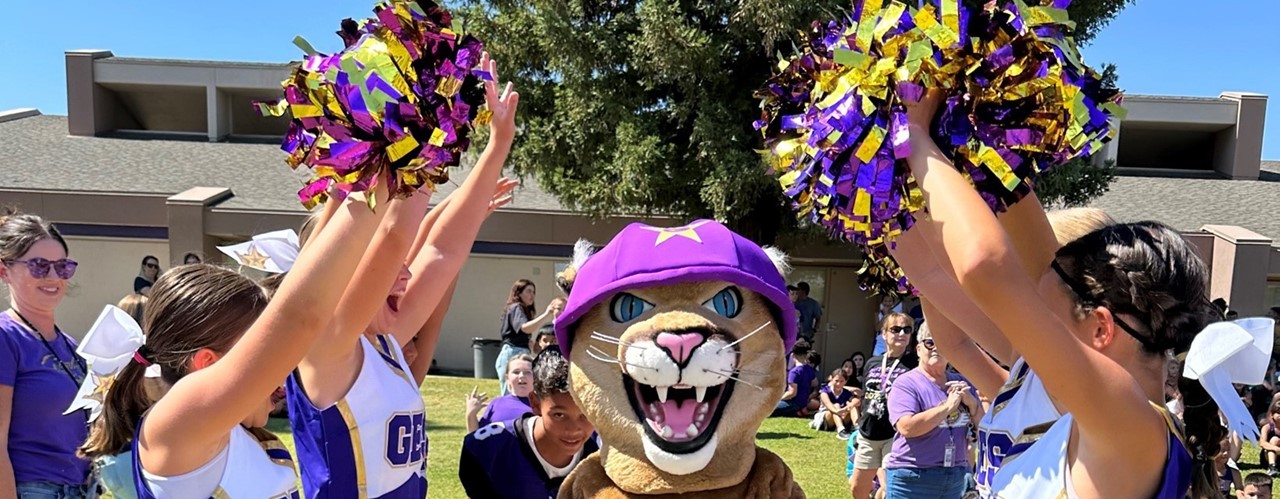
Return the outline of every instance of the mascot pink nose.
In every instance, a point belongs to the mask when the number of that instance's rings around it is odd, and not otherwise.
[[[686,333],[682,334],[664,333],[659,333],[656,338],[656,344],[667,349],[674,360],[678,363],[684,363],[692,354],[695,348],[704,342],[704,337],[698,333]]]

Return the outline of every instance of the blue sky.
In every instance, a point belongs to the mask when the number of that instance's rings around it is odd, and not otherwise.
[[[71,49],[107,49],[119,56],[276,62],[298,59],[300,52],[290,42],[295,35],[303,35],[321,51],[333,50],[340,42],[334,34],[342,17],[366,17],[373,0],[333,1],[224,0],[217,2],[162,2],[153,0],[36,2],[29,0],[0,0],[0,18],[8,21],[0,38],[0,110],[33,106],[48,114],[66,114],[64,51]],[[1139,0],[1121,13],[1083,52],[1091,64],[1114,63],[1120,67],[1120,85],[1129,93],[1204,96],[1215,96],[1224,91],[1248,91],[1270,95],[1263,158],[1280,160],[1280,39],[1272,23],[1280,17],[1280,0]]]

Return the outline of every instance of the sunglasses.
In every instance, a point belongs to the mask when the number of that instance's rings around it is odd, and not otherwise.
[[[920,344],[924,346],[927,350],[931,351],[936,350],[936,345],[933,339],[924,339],[920,341]]]
[[[910,334],[914,331],[912,326],[892,326],[888,328],[889,332],[896,334]]]
[[[143,266],[149,269],[159,269],[159,264],[147,263]]]
[[[65,259],[54,261],[36,257],[26,260],[11,260],[7,262],[10,264],[26,264],[30,273],[34,278],[41,279],[47,277],[52,268],[58,277],[64,280],[71,279],[75,273],[78,264],[75,260]]]

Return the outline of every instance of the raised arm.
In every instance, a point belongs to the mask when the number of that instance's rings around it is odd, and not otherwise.
[[[410,367],[416,383],[421,385],[430,368],[439,339],[443,324],[458,282],[459,275],[455,275],[445,295],[431,314],[414,340],[418,355]]]
[[[267,397],[276,390],[308,351],[329,318],[322,311],[333,310],[352,276],[367,244],[387,210],[372,211],[361,201],[349,198],[322,232],[313,237],[316,251],[303,252],[263,313],[248,329],[234,346],[217,361],[186,376],[178,382],[153,406],[142,429],[141,449],[158,457],[154,460],[165,464],[150,471],[164,475],[189,472],[209,461],[225,446],[228,433],[249,414],[261,408]],[[378,196],[386,196],[385,182],[379,182]]]
[[[966,336],[962,328],[944,314],[938,311],[929,300],[921,299],[921,304],[928,327],[938,349],[957,370],[973,383],[978,390],[987,393],[997,394],[1008,378],[1008,371],[995,362],[989,354]],[[976,324],[984,322],[989,324],[989,319],[970,302],[966,302],[973,311],[973,316],[965,316]],[[940,332],[945,339],[953,340],[945,349],[943,343],[938,340]],[[984,326],[972,327],[990,327],[991,331],[999,333],[994,325]]]
[[[1035,369],[1051,395],[1073,414],[1085,441],[1110,456],[1120,457],[1126,449],[1142,448],[1145,454],[1163,449],[1164,430],[1157,413],[1150,409],[1143,391],[1125,369],[1077,339],[1069,327],[1054,315],[1025,269],[1010,240],[986,204],[933,143],[927,128],[938,105],[937,94],[918,104],[909,105],[912,151],[907,164],[921,187],[942,245],[933,251],[941,259],[946,259],[955,270],[960,286]],[[1052,298],[1055,305],[1067,308],[1069,299],[1061,289]]]
[[[920,219],[914,228],[900,236],[891,252],[897,262],[910,277],[912,284],[920,291],[922,308],[938,349],[957,369],[983,391],[997,392],[1007,377],[1007,370],[991,359],[992,355],[1006,366],[1014,363],[1013,350],[1008,340],[968,296],[931,250],[928,239],[936,228],[929,226],[934,222]]]
[[[397,199],[387,204],[385,217],[364,254],[357,269],[336,306],[329,315],[331,319],[298,367],[298,372],[308,396],[317,407],[326,407],[342,398],[355,380],[363,358],[359,353],[359,340],[381,309],[386,306],[388,295],[403,267],[404,258],[412,243],[417,225],[426,213],[430,195],[424,192],[417,192],[406,199]]]
[[[499,93],[496,64],[484,54],[481,64],[495,79],[485,83],[486,101],[491,113],[489,142],[467,180],[454,192],[429,231],[422,249],[409,264],[412,275],[403,301],[406,305],[392,330],[401,345],[408,343],[418,333],[447,291],[449,281],[440,277],[455,275],[469,256],[480,226],[488,214],[488,209],[504,164],[509,153],[515,132],[514,120],[519,101],[519,94],[513,91],[510,83]]]

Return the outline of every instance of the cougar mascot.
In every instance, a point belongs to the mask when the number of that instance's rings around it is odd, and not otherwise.
[[[572,266],[559,275],[559,284],[568,294],[568,303],[554,326],[561,349],[569,359],[572,396],[595,425],[603,443],[602,449],[579,464],[562,485],[559,497],[601,499],[641,497],[724,498],[804,498],[788,467],[775,454],[755,446],[754,439],[761,423],[773,410],[785,388],[786,356],[796,338],[797,318],[785,288],[786,257],[774,249],[766,250],[713,221],[702,219],[682,228],[659,228],[632,223],[598,253],[589,256],[590,244],[579,243]]]

